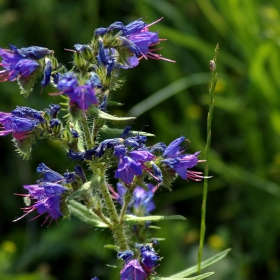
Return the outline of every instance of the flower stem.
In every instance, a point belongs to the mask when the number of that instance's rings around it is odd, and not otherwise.
[[[86,118],[83,114],[80,115],[82,115],[80,119],[80,124],[82,128],[84,135],[85,143],[87,147],[87,149],[89,149],[93,148],[94,144],[92,141],[89,128]]]
[[[124,251],[128,249],[129,248],[127,242],[122,221],[120,221],[119,217],[116,210],[115,205],[109,191],[107,185],[106,187],[104,176],[104,172],[99,172],[101,173],[99,179],[99,185],[101,192],[103,198],[107,207],[110,217],[112,226],[111,229],[112,231],[116,242],[119,247],[120,251]]]
[[[130,194],[129,196],[125,196],[123,203],[123,204],[120,215],[120,222],[123,222],[123,220],[126,214],[127,208],[128,207],[133,195],[133,193],[136,187],[136,183],[134,180],[134,184],[130,186],[129,190],[128,190]]]
[[[198,273],[199,275],[201,271],[201,267],[203,248],[205,235],[206,225],[205,227],[206,211],[207,196],[208,188],[208,173],[209,169],[208,158],[211,140],[211,126],[214,108],[214,92],[217,80],[216,63],[219,50],[219,46],[217,43],[213,60],[210,61],[210,68],[212,72],[211,86],[210,87],[209,91],[210,99],[209,110],[207,118],[207,138],[205,150],[205,157],[206,163],[204,173],[203,196],[202,201],[201,224],[200,235],[198,255]]]

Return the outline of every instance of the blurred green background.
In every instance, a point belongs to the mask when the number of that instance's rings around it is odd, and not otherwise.
[[[71,49],[75,43],[88,44],[96,27],[106,27],[114,21],[121,21],[126,24],[138,18],[150,23],[163,16],[163,20],[150,29],[169,41],[162,43],[162,56],[175,60],[176,63],[142,60],[139,66],[123,73],[127,80],[123,88],[114,93],[114,100],[124,103],[123,107],[110,109],[112,114],[125,114],[139,116],[133,124],[134,131],[142,129],[155,134],[156,138],[150,139],[150,144],[163,141],[167,144],[182,134],[191,140],[190,152],[201,150],[203,160],[206,135],[206,120],[208,108],[208,91],[210,78],[209,61],[213,56],[216,43],[221,44],[217,67],[218,75],[212,131],[212,147],[210,157],[210,174],[214,176],[209,182],[209,193],[207,207],[205,258],[227,248],[233,248],[228,257],[208,269],[217,273],[208,279],[226,280],[275,280],[280,279],[280,246],[278,241],[280,236],[280,142],[280,0],[248,0],[90,0],[0,0],[0,46],[5,49],[11,43],[19,47],[34,45],[44,46],[54,50],[57,58],[68,67],[72,55],[63,48]],[[22,199],[13,193],[24,193],[22,185],[34,183],[38,178],[35,169],[41,161],[58,172],[72,169],[73,165],[57,145],[47,142],[39,142],[34,148],[31,161],[27,163],[16,155],[11,144],[11,136],[0,138],[1,167],[0,218],[0,280],[10,279],[19,280],[67,280],[88,279],[97,275],[100,279],[120,279],[116,270],[105,265],[120,265],[114,253],[102,247],[111,242],[111,237],[106,230],[100,231],[80,222],[74,218],[70,221],[60,220],[57,226],[54,222],[50,227],[42,226],[43,218],[30,222],[28,217],[13,224],[12,219],[21,215]],[[167,276],[196,263],[200,222],[202,183],[188,182],[178,179],[174,185],[172,193],[163,188],[157,193],[155,214],[181,214],[187,217],[187,222],[171,221],[159,223],[163,230],[154,232],[155,236],[167,238],[157,248],[163,258],[157,271],[160,275]],[[39,86],[27,100],[19,95],[16,83],[0,83],[1,100],[0,111],[10,111],[17,105],[25,105],[41,110],[51,102],[59,102],[47,95],[48,88],[41,95]],[[205,167],[200,163],[201,172]]]

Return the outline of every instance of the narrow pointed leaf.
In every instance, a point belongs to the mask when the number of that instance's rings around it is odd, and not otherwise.
[[[204,274],[203,274],[193,277],[189,278],[175,277],[156,277],[155,280],[198,280],[203,279],[214,274],[214,272],[209,272]]]
[[[68,207],[71,213],[72,214],[76,216],[78,218],[89,224],[94,226],[103,228],[108,227],[97,215],[91,212],[91,215],[88,210],[85,206],[78,202],[73,200],[72,200],[68,202]]]
[[[156,221],[169,220],[186,220],[186,218],[182,216],[178,215],[166,216],[151,216],[139,217],[131,215],[126,215],[124,219],[125,222],[129,224],[134,224],[140,222],[153,221],[158,222]]]
[[[79,189],[67,197],[67,201],[73,200],[74,199],[80,196],[86,192],[90,187],[91,186],[91,182],[86,182],[86,183],[82,185]]]
[[[210,272],[203,274],[193,277],[189,278],[175,277],[176,278],[172,277],[157,277],[153,279],[158,280],[198,280],[203,279],[214,274],[214,272]]]
[[[114,116],[102,111],[96,107],[92,106],[89,110],[96,118],[107,119],[105,120],[119,121],[132,120],[136,118],[134,117],[120,117]]]
[[[211,265],[217,262],[226,256],[231,249],[227,249],[213,256],[214,257],[209,258],[201,263],[201,269],[202,269]],[[198,271],[198,266],[196,265],[187,269],[175,274],[169,277],[177,278],[175,277],[179,278],[182,277],[186,277],[195,273]]]
[[[113,128],[109,128],[109,127],[105,125],[100,129],[100,133],[99,137],[102,139],[107,137],[111,138],[115,138],[120,137],[120,136],[123,132],[123,129]],[[147,132],[139,131],[131,131],[131,132],[134,136],[138,135],[150,137],[154,137],[156,135]]]

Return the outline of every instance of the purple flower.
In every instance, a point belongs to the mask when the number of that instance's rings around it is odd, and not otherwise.
[[[57,115],[60,109],[60,105],[56,104],[50,104],[49,107],[50,107],[48,113],[49,111],[49,113],[52,118],[56,118]]]
[[[141,20],[139,19],[137,20],[136,20],[130,23],[125,26],[125,31],[123,31],[123,35],[128,36],[128,35],[137,33],[144,29],[147,24]]]
[[[24,59],[21,55],[13,53],[12,51],[3,49],[0,49],[0,56],[2,56],[2,61],[0,65],[6,70],[4,70],[0,71],[0,82],[7,81],[7,80],[12,81],[16,80],[18,76],[22,78],[28,79],[35,70],[39,67],[39,63],[31,59]]]
[[[144,188],[139,186],[136,187],[133,193],[131,201],[128,208],[128,212],[132,212],[132,213],[137,215],[138,216],[143,216],[147,215],[152,211],[155,209],[155,205],[153,201],[153,197],[155,192],[157,188],[153,185],[149,183],[146,185],[147,189]],[[115,199],[121,204],[123,203],[124,197],[127,191],[127,188],[123,185],[121,183],[117,183],[117,192],[115,192],[112,187],[110,189],[113,195],[111,196]]]
[[[129,184],[132,182],[135,175],[138,176],[142,175],[142,170],[141,166],[129,157],[125,156],[121,157],[119,157],[119,161],[117,170],[115,172],[115,178],[120,178],[124,183]]]
[[[67,93],[70,98],[70,102],[78,104],[78,107],[83,110],[87,110],[88,109],[90,105],[99,103],[95,95],[95,94],[94,90],[89,86],[86,85],[82,86],[77,86],[71,94]]]
[[[158,49],[152,49],[153,46],[159,44],[162,39],[159,39],[158,34],[154,32],[149,31],[149,27],[162,19],[160,19],[148,25],[144,22],[140,20],[137,20],[127,25],[125,29],[122,33],[123,36],[120,36],[120,38],[123,42],[123,44],[127,46],[135,55],[131,57],[133,62],[134,60],[134,56],[140,57],[137,59],[145,58],[149,58],[159,60],[164,60],[174,62],[174,61],[163,58],[161,55],[153,53]],[[131,63],[127,62],[132,66],[130,67],[134,67],[138,64]]]
[[[145,150],[137,150],[130,152],[126,156],[126,150],[124,145],[119,145],[114,147],[115,152],[114,153],[118,158],[119,159],[117,171],[116,169],[115,174],[115,178],[120,178],[124,183],[129,184],[133,181],[134,175],[138,176],[142,175],[142,170],[146,167],[142,164],[146,161],[149,161],[155,157],[152,154]]]
[[[76,87],[78,87],[78,80],[76,76],[73,72],[68,72],[66,73],[60,77],[59,82],[58,80],[57,86],[58,90],[63,91],[63,93],[67,94],[69,91],[69,93],[73,92]]]
[[[8,113],[0,112],[0,124],[3,125],[2,130],[1,132],[0,130],[0,136],[4,136],[10,133],[12,133],[14,138],[17,140],[21,140],[27,137],[33,130],[36,127],[37,123],[36,121],[26,118],[22,118],[14,116],[10,113]]]
[[[50,79],[52,71],[52,64],[50,59],[46,59],[45,66],[44,65],[44,70],[43,75],[44,73],[43,79],[41,83],[42,86],[45,87],[50,83]]]
[[[91,73],[90,78],[86,81],[85,85],[87,85],[93,88],[95,87],[100,88],[102,88],[102,85],[99,77],[96,73],[92,72]]]
[[[163,158],[165,158],[160,162],[164,163],[176,171],[176,172],[181,178],[185,179],[189,178],[198,181],[202,179],[201,172],[189,171],[188,169],[192,168],[193,167],[198,163],[198,159],[197,157],[200,152],[197,152],[193,154],[182,154],[184,151],[186,149],[181,147],[182,142],[185,140],[185,137],[179,137],[169,144],[166,148],[163,154]]]
[[[0,112],[0,124],[4,127],[2,127],[0,132],[0,136],[4,136],[12,132],[14,138],[17,140],[25,139],[35,128],[38,124],[46,122],[42,115],[43,113],[42,111],[38,111],[28,107],[23,107],[17,106],[15,110],[10,113]]]
[[[0,48],[0,55],[2,59],[1,65],[5,70],[0,71],[0,81],[8,81],[6,80],[12,81],[16,80],[18,77],[23,78],[26,80],[29,78],[40,65],[35,59],[40,59],[44,57],[49,54],[54,52],[45,48],[39,47],[33,46],[35,47],[24,48],[18,49],[14,46],[10,44],[11,50],[3,49]],[[43,83],[47,83],[47,76],[43,79]],[[47,67],[45,75],[50,71]]]
[[[53,51],[48,49],[44,47],[33,46],[25,48],[21,48],[19,49],[11,44],[10,43],[10,47],[13,52],[20,55],[24,58],[30,58],[39,60],[50,54],[53,54]]]
[[[75,44],[74,47],[77,52],[89,51],[91,52],[93,51],[91,47],[89,45],[83,44]]]
[[[131,260],[134,255],[134,253],[130,250],[125,250],[127,251],[119,252],[117,255],[117,257],[123,259],[125,262],[126,263]]]
[[[149,152],[149,151],[142,149],[137,149],[139,150],[135,150],[128,153],[130,158],[131,158],[135,161],[141,163],[148,161],[150,161],[154,159],[154,155]]]
[[[37,183],[42,182],[59,182],[63,181],[64,177],[58,173],[54,171],[48,167],[43,163],[40,163],[36,170],[38,173],[42,173],[44,176],[45,177],[37,181]]]
[[[68,72],[62,76],[58,82],[57,87],[61,92],[57,94],[66,94],[70,97],[70,104],[74,104],[73,103],[77,104],[79,108],[83,110],[87,110],[91,104],[97,104],[98,102],[97,98],[96,98],[94,89],[89,85],[83,85],[79,86],[78,79],[74,73],[70,72]],[[56,94],[52,94],[52,95],[56,95]]]
[[[43,117],[43,111],[38,111],[34,109],[27,107],[22,106],[18,106],[10,113],[14,116],[20,117],[22,118],[26,118],[34,120],[37,124],[45,122],[45,120]]]
[[[150,273],[154,271],[154,269],[157,265],[157,261],[161,259],[160,258],[156,253],[151,245],[147,244],[140,247],[141,264],[146,273],[150,274]]]
[[[138,260],[137,259],[133,259],[127,263],[121,271],[121,280],[142,280],[146,279],[147,275],[143,268],[141,266]]]
[[[133,194],[133,207],[137,212],[141,211],[143,215],[147,215],[156,208],[154,203],[152,199],[153,199],[154,193],[156,189],[153,184],[149,183],[147,184],[148,190],[144,189],[143,187],[137,186],[134,191]]]
[[[40,163],[36,170],[38,173],[42,173],[44,177],[36,182],[39,183],[44,182],[55,183],[70,183],[74,181],[75,179],[75,172],[66,172],[63,176],[57,172],[51,169],[43,163]]]
[[[61,185],[54,183],[41,183],[43,184],[31,185],[25,185],[24,188],[28,190],[30,194],[22,195],[29,198],[37,200],[33,205],[23,208],[25,214],[21,217],[14,220],[17,221],[28,214],[36,210],[40,216],[43,214],[47,214],[44,224],[50,217],[51,221],[53,220],[57,220],[62,214],[60,210],[60,204],[62,195],[67,189]]]

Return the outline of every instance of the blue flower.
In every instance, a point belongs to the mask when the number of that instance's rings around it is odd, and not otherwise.
[[[61,185],[55,183],[51,183],[45,182],[47,183],[43,183],[35,185],[25,185],[24,188],[28,190],[30,194],[21,195],[27,197],[32,200],[37,200],[33,205],[23,208],[25,214],[21,217],[14,220],[17,221],[35,210],[37,210],[40,217],[43,214],[47,214],[44,224],[50,217],[51,221],[53,220],[57,220],[62,214],[60,210],[60,206],[62,195],[67,189]]]
[[[94,90],[89,86],[86,85],[82,86],[77,86],[71,94],[67,93],[70,98],[70,102],[78,104],[78,107],[83,110],[87,110],[88,109],[90,105],[99,103],[95,95],[95,94]]]
[[[198,159],[197,156],[198,156],[200,152],[197,152],[193,154],[182,154],[184,151],[186,149],[181,147],[182,142],[185,140],[185,137],[179,137],[169,144],[166,148],[163,154],[163,158],[165,158],[160,162],[164,163],[173,169],[181,178],[185,179],[189,178],[198,181],[204,179],[200,172],[198,172],[187,170],[193,167],[198,163]]]
[[[154,203],[153,201],[153,197],[156,190],[156,188],[153,184],[149,183],[146,185],[147,189],[144,188],[140,186],[136,186],[136,187],[133,192],[132,198],[127,211],[134,214],[138,216],[145,216],[147,215],[156,208]],[[117,183],[117,192],[115,192],[111,187],[111,191],[113,195],[113,198],[117,200],[120,204],[123,204],[124,196],[126,195],[127,189],[125,186],[120,183]]]
[[[125,30],[121,33],[126,36],[137,33],[144,29],[147,24],[143,21],[141,19],[137,19],[139,20],[136,20],[130,23],[125,26]]]
[[[152,154],[145,150],[137,150],[130,152],[126,156],[126,149],[124,145],[119,145],[114,147],[115,152],[114,153],[115,156],[117,156],[119,161],[117,170],[115,172],[115,178],[120,178],[124,183],[129,184],[133,181],[134,175],[138,176],[142,175],[142,171],[145,167],[143,164],[144,162],[152,160],[154,157]]]
[[[36,170],[38,173],[42,173],[44,176],[45,177],[37,181],[37,183],[44,182],[60,182],[64,180],[64,177],[60,174],[54,171],[48,167],[43,163],[40,163]]]
[[[3,131],[0,131],[0,136],[4,136],[8,134],[12,133],[14,138],[17,140],[21,140],[29,136],[31,132],[35,129],[39,122],[35,119],[31,119],[23,117],[18,117],[14,115],[11,113],[0,112],[0,124],[4,127],[0,128]]]
[[[152,245],[148,244],[140,247],[140,250],[141,264],[144,270],[147,274],[154,272],[154,269],[157,265],[157,261],[161,259],[160,258],[156,253],[153,248]]]
[[[138,57],[138,61],[142,58],[149,58],[159,60],[166,60],[171,62],[175,62],[164,58],[161,55],[153,53],[158,49],[152,49],[153,46],[159,44],[161,40],[159,38],[157,33],[149,31],[149,27],[162,19],[160,19],[148,25],[144,22],[140,20],[137,20],[127,25],[122,33],[123,36],[120,36],[120,38],[123,42],[123,44],[127,46],[134,54],[134,55]],[[134,67],[133,65],[130,67]]]
[[[142,175],[142,169],[140,165],[130,158],[126,156],[122,156],[124,157],[119,157],[119,161],[117,170],[115,172],[115,178],[120,178],[124,183],[129,184],[132,182],[135,175],[138,176]]]
[[[34,109],[28,107],[20,106],[16,106],[16,109],[15,109],[11,112],[13,116],[15,116],[23,118],[28,118],[34,120],[37,124],[45,122],[45,120],[43,117],[43,111],[38,111]]]
[[[66,73],[60,77],[58,82],[57,85],[58,90],[59,90],[66,94],[69,93],[73,92],[75,88],[79,86],[77,77],[76,76],[73,72],[68,72]]]
[[[21,55],[15,54],[10,51],[2,49],[0,49],[0,56],[2,56],[2,61],[0,65],[1,65],[5,70],[0,71],[0,80],[1,82],[9,80],[10,81],[14,81],[19,77],[23,78],[28,79],[35,70],[39,67],[39,63],[31,59],[23,59]]]
[[[79,108],[83,110],[87,110],[91,104],[97,104],[98,102],[97,98],[96,98],[94,89],[89,85],[79,85],[78,80],[78,79],[74,73],[70,72],[68,72],[61,77],[57,84],[57,88],[62,92],[58,93],[59,94],[65,94],[69,96],[70,100],[70,104],[74,104],[73,103],[77,104]],[[52,94],[52,95],[56,95],[56,94]]]
[[[44,65],[44,70],[43,75],[44,73],[43,79],[41,83],[42,86],[45,87],[50,83],[50,79],[52,71],[52,64],[50,59],[46,59],[45,66]]]
[[[43,178],[38,180],[37,183],[45,182],[56,183],[70,183],[74,181],[75,179],[75,172],[66,172],[63,176],[57,172],[51,169],[43,163],[40,163],[36,170],[38,173],[42,173],[44,177]]]
[[[23,79],[28,80],[35,71],[36,69],[40,67],[39,62],[35,61],[44,57],[49,54],[54,52],[46,48],[39,47],[33,46],[35,47],[23,48],[19,49],[14,46],[10,44],[11,50],[3,49],[0,48],[0,55],[2,59],[1,65],[5,70],[0,71],[0,81],[8,81],[6,80],[12,81],[16,80],[18,77]],[[43,79],[45,84],[47,81],[47,77]],[[50,70],[46,70],[47,72]]]
[[[125,264],[124,268],[121,271],[121,280],[142,280],[146,279],[147,275],[143,268],[141,266],[138,260],[136,259],[134,259]]]
[[[45,47],[33,46],[25,48],[18,48],[11,44],[10,45],[11,50],[15,53],[18,54],[24,58],[30,58],[38,60],[41,59],[50,54],[53,54],[53,51],[46,48]]]
[[[130,250],[125,250],[127,251],[119,252],[117,255],[117,257],[123,259],[125,262],[126,263],[131,260],[134,255],[134,253]]]
[[[50,108],[48,112],[52,118],[56,118],[57,115],[60,109],[60,105],[56,104],[50,104],[49,106]]]

